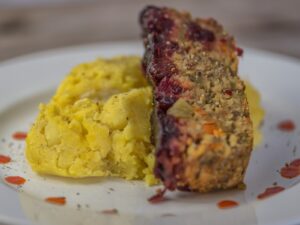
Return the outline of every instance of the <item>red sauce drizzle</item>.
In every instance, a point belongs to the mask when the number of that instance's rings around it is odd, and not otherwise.
[[[27,136],[27,133],[25,132],[16,132],[12,135],[13,139],[18,140],[25,140]]]
[[[66,203],[66,198],[64,197],[49,197],[45,199],[45,201],[52,204],[61,205],[65,205]]]
[[[114,208],[112,209],[110,209],[102,210],[101,213],[106,214],[108,214],[113,215],[118,214],[118,210]]]
[[[11,158],[9,156],[1,155],[0,156],[0,164],[5,164],[11,162]]]
[[[258,199],[264,199],[266,198],[274,195],[285,190],[285,188],[280,186],[276,186],[272,187],[266,188],[266,190],[262,193],[257,196]]]
[[[226,209],[236,207],[240,204],[239,203],[235,201],[231,200],[223,200],[219,202],[218,203],[218,207],[221,209]]]
[[[294,178],[300,175],[300,159],[295,159],[297,160],[293,160],[290,164],[286,164],[283,168],[281,168],[280,172],[281,176],[285,178],[290,179]]]
[[[5,177],[5,181],[10,184],[17,185],[23,185],[26,181],[27,180],[22,177],[18,176],[7,176],[9,177]]]
[[[187,26],[188,26],[188,29],[186,34],[187,38],[191,39],[193,41],[199,41],[203,43],[212,42],[214,42],[216,38],[215,39],[215,35],[213,32],[202,27],[198,24],[194,22],[190,22]]]
[[[165,200],[166,200],[164,196],[165,193],[167,189],[165,187],[162,191],[162,189],[157,189],[156,194],[149,198],[148,201],[153,204],[159,203]]]
[[[293,160],[290,164],[290,166],[299,167],[300,167],[300,159],[297,159]]]
[[[286,132],[290,132],[294,131],[296,127],[293,121],[291,120],[283,120],[285,121],[280,121],[282,122],[278,123],[277,128],[282,131]]]

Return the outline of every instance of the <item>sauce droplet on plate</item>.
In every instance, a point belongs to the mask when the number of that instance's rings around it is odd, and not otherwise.
[[[52,204],[61,205],[65,205],[66,203],[66,198],[64,197],[49,197],[45,199],[45,201]]]
[[[5,177],[5,181],[10,184],[17,185],[23,185],[26,181],[27,180],[22,177],[18,176],[7,176],[9,177]]]
[[[266,190],[262,193],[257,196],[258,199],[264,199],[266,198],[274,195],[285,190],[285,188],[280,186],[276,186],[272,187],[266,188]]]
[[[218,203],[218,207],[221,209],[226,209],[236,207],[240,204],[239,203],[235,201],[231,200],[223,200],[219,202]]]
[[[281,168],[280,172],[281,176],[285,178],[290,179],[297,177],[300,175],[300,159],[296,159],[291,162],[292,163],[287,164],[282,168]]]
[[[290,166],[299,167],[300,167],[300,159],[297,159],[293,160],[290,164]]]
[[[27,133],[25,132],[16,132],[12,135],[13,139],[18,140],[25,140],[27,136]]]
[[[153,204],[159,203],[165,200],[164,195],[166,191],[166,188],[162,189],[164,190],[159,189],[158,188],[156,192],[158,192],[147,200],[149,201],[149,202]]]
[[[0,155],[0,164],[5,164],[11,162],[11,158],[8,156],[4,155]]]
[[[101,213],[106,214],[111,214],[109,215],[118,214],[118,210],[114,208],[115,209],[110,209],[102,210]]]
[[[282,122],[278,123],[277,128],[282,131],[287,132],[293,132],[291,131],[295,130],[296,127],[293,121],[291,120],[283,120],[285,121],[280,121]]]

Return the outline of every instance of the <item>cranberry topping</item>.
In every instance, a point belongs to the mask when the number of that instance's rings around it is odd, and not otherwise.
[[[155,34],[158,33],[166,33],[170,32],[174,24],[173,20],[170,19],[165,9],[163,7],[162,9],[154,6],[147,6],[141,14],[140,18],[140,22],[142,26],[148,30],[148,32],[151,32]]]
[[[169,41],[165,42],[161,42],[160,40],[157,40],[154,46],[154,57],[157,58],[167,57],[171,57],[174,52],[179,50],[179,47],[178,43]]]
[[[190,22],[188,25],[188,29],[186,34],[188,38],[192,40],[193,41],[207,42],[211,42],[215,41],[215,37],[214,33],[208,30],[201,27],[201,26],[194,22]]]
[[[177,98],[178,97],[172,96],[173,97],[164,95],[157,94],[155,99],[156,99],[157,103],[158,102],[157,106],[159,109],[160,110],[164,113],[176,102]]]
[[[165,115],[160,117],[160,121],[162,129],[161,143],[163,145],[169,145],[168,141],[172,138],[174,138],[178,136],[179,135],[179,131],[177,127],[176,126],[176,120],[174,117]]]
[[[169,60],[165,58],[166,59],[155,58],[154,60],[153,58],[153,63],[150,64],[147,72],[151,74],[151,77],[154,83],[157,84],[165,77],[170,77],[175,74],[177,74],[178,71],[175,65]]]
[[[238,56],[243,56],[244,50],[242,48],[236,47],[235,50],[236,51]]]
[[[160,83],[157,88],[158,93],[163,93],[167,95],[174,95],[176,96],[182,93],[184,90],[177,81],[171,78],[164,77],[166,78],[162,79]]]

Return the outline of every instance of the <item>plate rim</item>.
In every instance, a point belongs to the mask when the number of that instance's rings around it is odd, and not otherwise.
[[[141,44],[141,42],[132,40],[133,41],[116,41],[102,42],[98,42],[87,44],[69,46],[50,49],[39,51],[32,53],[25,54],[15,57],[4,60],[0,62],[0,70],[2,66],[12,66],[17,63],[24,61],[30,61],[39,58],[43,57],[52,56],[56,54],[60,54],[66,52],[72,52],[72,51],[76,52],[84,50],[91,50],[94,48],[99,48],[108,47],[113,45],[118,46],[136,46]],[[252,48],[245,48],[245,54],[246,56],[248,51],[252,54],[258,54],[263,57],[270,58],[268,57],[274,58],[281,61],[290,62],[296,63],[300,65],[300,59],[295,57],[272,52],[271,51],[263,50]],[[21,224],[28,224],[12,217],[7,217],[0,212],[0,221],[4,220],[3,223],[7,219],[14,219],[7,222]],[[294,223],[290,223],[287,221],[281,221],[281,223],[290,224],[296,224]],[[298,222],[300,221],[300,217]]]
[[[134,40],[128,40],[126,41],[109,41],[97,42],[87,43],[76,45],[71,45],[63,47],[52,48],[26,53],[0,61],[0,66],[8,66],[12,64],[20,62],[24,60],[31,60],[45,56],[63,53],[65,51],[71,52],[85,49],[90,50],[93,48],[101,48],[107,46],[128,46],[132,45],[133,46],[142,45],[142,41]],[[255,48],[245,45],[241,45],[242,49],[244,49],[244,55],[239,59],[243,61],[243,57],[249,52],[252,54],[258,54],[264,57],[270,57],[299,64],[300,62],[300,58],[293,56],[285,54],[281,54],[281,53],[263,49]]]

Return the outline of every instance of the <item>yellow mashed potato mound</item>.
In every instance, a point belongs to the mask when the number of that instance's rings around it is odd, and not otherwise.
[[[153,147],[150,142],[150,118],[152,106],[152,93],[140,69],[140,57],[119,57],[112,59],[101,59],[75,67],[61,84],[51,101],[46,105],[41,104],[39,115],[29,133],[26,142],[26,156],[33,170],[42,173],[70,177],[115,176],[130,180],[135,179],[143,179],[149,184],[157,183],[152,172],[154,162]]]
[[[28,135],[26,142],[26,156],[33,170],[39,173],[78,178],[98,176],[102,177],[109,176],[121,177],[129,180],[142,179],[149,185],[159,183],[153,174],[154,160],[154,149],[150,141],[151,132],[150,119],[152,111],[152,92],[143,75],[140,68],[140,58],[131,56],[108,59],[99,59],[93,62],[82,64],[74,68],[61,84],[49,104],[40,104],[40,112]],[[250,110],[256,129],[263,118],[263,111],[259,104],[259,93],[247,82],[247,92],[250,106]],[[261,138],[257,128],[255,139],[257,144]]]
[[[250,82],[246,81],[245,82],[246,90],[245,90],[248,101],[249,109],[251,118],[253,123],[254,135],[254,147],[258,146],[261,143],[262,139],[262,134],[260,128],[262,122],[264,117],[265,113],[260,103],[260,96],[258,91],[252,86]]]

